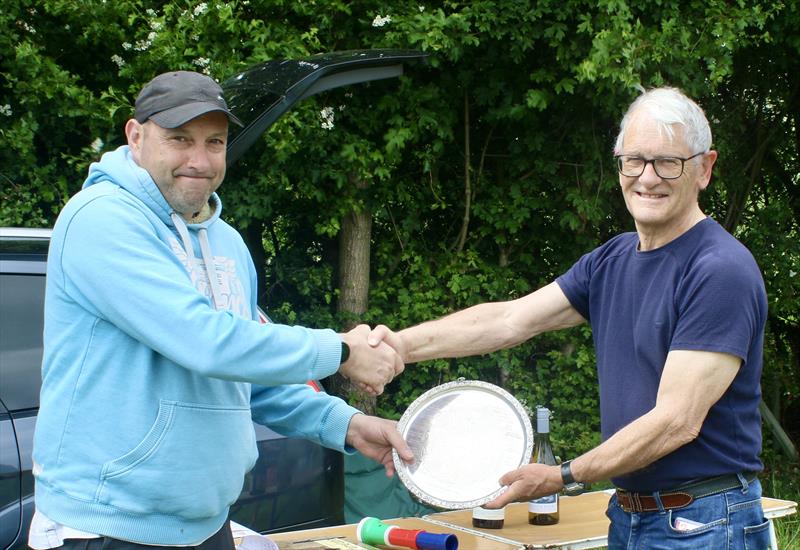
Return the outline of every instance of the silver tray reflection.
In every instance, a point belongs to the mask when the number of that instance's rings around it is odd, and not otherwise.
[[[533,445],[533,433],[531,423],[523,406],[510,394],[501,388],[490,383],[460,379],[428,390],[413,402],[401,417],[397,427],[416,456],[413,464],[405,464],[393,450],[394,464],[403,484],[419,500],[434,507],[446,509],[460,509],[479,506],[493,499],[503,491],[498,480],[503,474],[529,462]]]

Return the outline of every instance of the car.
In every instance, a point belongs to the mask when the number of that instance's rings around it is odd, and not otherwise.
[[[32,443],[39,403],[41,376],[43,313],[47,255],[51,231],[47,229],[0,228],[0,549],[15,550],[27,549],[27,535],[34,508],[34,484],[32,472]],[[231,509],[231,519],[261,533],[267,533],[338,525],[344,522],[344,472],[342,454],[305,440],[285,437],[254,423],[259,452],[257,463],[247,475],[240,496]],[[243,128],[232,130],[228,146],[228,165],[232,164],[286,111],[296,102],[326,90],[351,84],[399,76],[404,62],[425,57],[420,52],[401,50],[358,50],[322,54],[303,59],[270,61],[233,76],[222,83],[230,109],[244,124]],[[318,391],[323,391],[315,381],[308,381]],[[260,311],[262,322],[269,322],[268,317]]]

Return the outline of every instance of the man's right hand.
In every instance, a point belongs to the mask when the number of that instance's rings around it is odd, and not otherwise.
[[[346,378],[351,380],[363,390],[373,395],[379,395],[383,392],[385,385],[404,369],[404,363],[394,349],[385,343],[379,343],[374,346],[370,345],[367,340],[371,330],[368,325],[362,324],[341,335],[342,339],[350,348],[350,357],[339,367],[339,373]]]
[[[376,347],[382,344],[387,344],[394,349],[403,364],[407,361],[407,351],[404,343],[399,333],[393,331],[384,325],[377,325],[369,334],[368,341],[371,346]],[[395,375],[400,374],[397,371]]]

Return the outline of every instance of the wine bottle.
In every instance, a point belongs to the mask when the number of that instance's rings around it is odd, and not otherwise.
[[[531,462],[549,465],[556,465],[549,434],[549,421],[550,411],[544,407],[536,407],[536,423],[537,427],[534,439],[534,448]],[[557,493],[528,501],[528,523],[534,525],[551,525],[559,522],[559,501]]]

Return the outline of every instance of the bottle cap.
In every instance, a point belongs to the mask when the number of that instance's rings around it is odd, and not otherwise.
[[[476,519],[487,520],[503,520],[505,516],[505,507],[500,509],[488,509],[481,507],[475,507],[472,511],[472,517]]]
[[[538,406],[536,410],[537,412],[537,427],[536,429],[537,433],[549,433],[549,425],[550,411],[545,407]]]
[[[417,536],[415,542],[419,550],[458,550],[458,540],[455,534],[438,534],[421,531]]]

